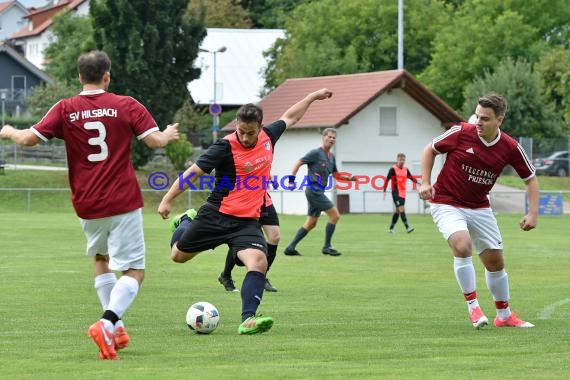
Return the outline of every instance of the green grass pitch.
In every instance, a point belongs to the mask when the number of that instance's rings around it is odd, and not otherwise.
[[[386,233],[390,215],[342,215],[332,243],[344,254],[337,258],[320,254],[326,218],[297,246],[303,257],[287,257],[281,252],[305,218],[301,216],[281,216],[282,238],[276,261],[268,276],[279,293],[266,293],[259,311],[276,319],[273,329],[264,335],[238,336],[241,302],[239,293],[227,293],[216,280],[225,260],[225,246],[202,254],[186,264],[175,264],[169,260],[169,234],[167,224],[149,207],[144,214],[148,257],[146,277],[137,299],[124,317],[132,342],[116,362],[99,361],[96,347],[85,334],[88,326],[102,314],[93,284],[91,259],[84,256],[84,237],[74,213],[66,211],[47,213],[7,211],[0,214],[0,376],[5,379],[176,379],[204,378],[221,379],[524,379],[566,379],[570,371],[570,299],[568,275],[568,216],[539,219],[539,228],[527,233],[517,229],[520,216],[498,215],[505,244],[505,258],[511,286],[511,306],[522,318],[537,324],[534,329],[495,328],[490,326],[478,332],[468,322],[467,310],[455,280],[451,253],[429,216],[409,215],[416,232],[406,235],[400,223],[394,236]],[[194,335],[185,324],[185,312],[191,303],[203,300],[215,304],[221,313],[221,324],[212,335]],[[495,318],[494,305],[485,284],[482,265],[476,260],[479,300],[489,319]],[[233,277],[240,287],[245,269],[236,267]]]

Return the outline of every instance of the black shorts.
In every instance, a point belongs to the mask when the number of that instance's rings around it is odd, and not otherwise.
[[[191,222],[189,227],[184,233],[176,244],[177,248],[184,252],[193,253],[213,249],[222,244],[228,244],[234,256],[240,251],[249,248],[257,249],[267,253],[267,246],[258,220],[250,218],[240,218],[220,213],[216,207],[207,203],[200,208],[196,217]],[[236,257],[236,264],[243,265]]]
[[[275,208],[273,204],[270,205],[266,207],[262,207],[259,222],[263,227],[263,225],[274,226],[279,226],[279,220],[278,215]]]
[[[393,201],[396,207],[403,206],[405,205],[405,198],[400,197],[399,195],[394,195],[393,193],[392,198],[393,196]]]
[[[334,207],[334,205],[330,199],[321,191],[310,190],[308,186],[305,190],[305,194],[308,202],[308,216],[320,217],[322,211],[326,211]]]

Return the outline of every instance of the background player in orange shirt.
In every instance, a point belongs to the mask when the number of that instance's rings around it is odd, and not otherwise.
[[[398,153],[396,164],[390,168],[386,177],[386,186],[384,189],[384,200],[386,197],[386,192],[387,188],[391,189],[393,200],[395,207],[388,233],[394,233],[394,228],[399,218],[401,218],[408,233],[414,232],[414,228],[409,225],[405,211],[405,205],[407,186],[407,180],[409,179],[416,184],[420,183],[414,178],[409,170],[405,165],[406,155],[403,153]]]

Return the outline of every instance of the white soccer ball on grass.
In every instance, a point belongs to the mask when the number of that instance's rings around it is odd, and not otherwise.
[[[190,329],[197,333],[204,334],[208,334],[214,331],[219,325],[220,315],[218,310],[212,303],[202,301],[192,304],[189,308],[186,315],[186,323]]]

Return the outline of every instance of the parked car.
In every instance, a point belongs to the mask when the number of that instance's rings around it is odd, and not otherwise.
[[[547,157],[541,158],[536,158],[534,161],[534,165],[536,169],[536,173],[540,175],[567,176],[570,172],[569,167],[569,151],[556,151],[551,154]]]

